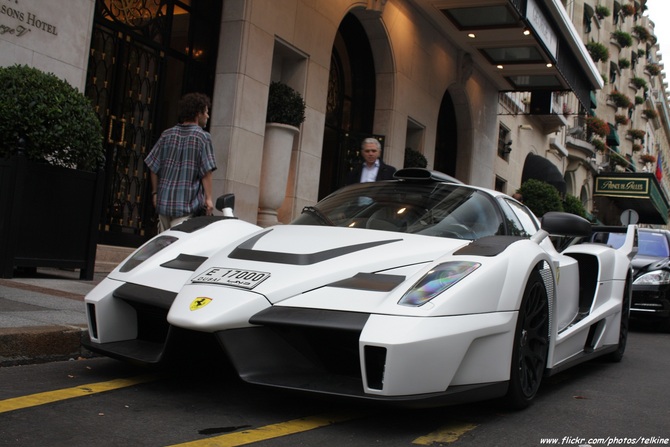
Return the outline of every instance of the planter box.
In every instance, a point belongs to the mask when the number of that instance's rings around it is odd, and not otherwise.
[[[95,173],[31,162],[21,155],[15,155],[8,159],[0,159],[0,278],[12,278],[15,267],[52,267],[70,269],[80,269],[80,279],[93,280],[99,219],[101,209],[104,178],[103,170]]]

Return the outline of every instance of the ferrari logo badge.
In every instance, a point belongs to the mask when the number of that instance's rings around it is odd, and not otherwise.
[[[212,299],[210,298],[203,297],[199,297],[195,299],[194,299],[190,305],[190,310],[193,311],[200,309],[204,307],[212,301]]]

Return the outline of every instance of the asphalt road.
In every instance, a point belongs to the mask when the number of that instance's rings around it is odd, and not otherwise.
[[[529,409],[519,412],[510,411],[494,402],[419,410],[371,406],[280,392],[246,385],[220,365],[186,365],[164,371],[152,371],[104,358],[0,368],[0,446],[191,446],[367,446],[448,446],[670,445],[670,334],[638,330],[632,331],[624,360],[617,364],[594,361],[561,373],[545,381],[535,402]]]

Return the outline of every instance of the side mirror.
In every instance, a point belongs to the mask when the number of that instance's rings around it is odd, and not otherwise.
[[[574,214],[562,212],[547,212],[541,219],[541,226],[543,230],[552,235],[575,237],[590,237],[592,233],[592,227],[589,221],[581,217]]]
[[[232,217],[234,208],[235,200],[235,195],[231,193],[232,194],[225,194],[217,198],[215,205],[215,208],[220,211],[226,216]]]

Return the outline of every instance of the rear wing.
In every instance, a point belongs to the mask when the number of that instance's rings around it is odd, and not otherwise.
[[[638,229],[637,225],[630,225],[626,226],[594,226],[592,235],[589,241],[596,243],[602,243],[621,251],[631,260],[637,254],[638,248]]]
[[[560,253],[572,244],[587,242],[605,244],[624,253],[631,260],[638,253],[638,225],[618,226],[611,226],[593,225],[587,220],[572,213],[560,212],[547,212],[541,219],[541,230],[531,238],[539,243],[543,238],[549,235],[560,237],[553,242]]]

